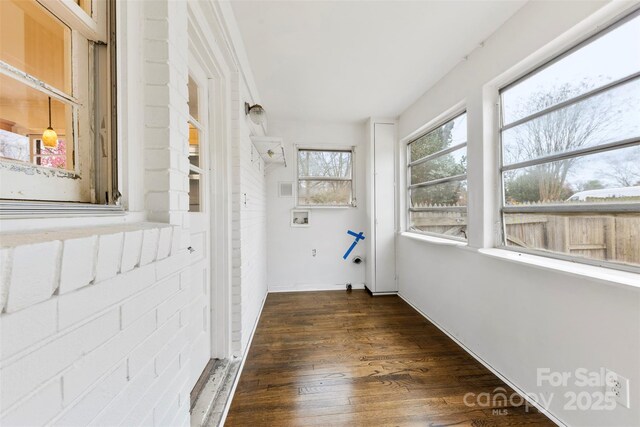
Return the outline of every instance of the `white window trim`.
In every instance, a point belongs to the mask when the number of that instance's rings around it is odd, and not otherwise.
[[[494,248],[479,250],[482,252],[494,255],[501,253],[492,251],[504,251],[508,253],[515,253],[517,257],[527,256],[521,259],[534,259],[552,260],[562,263],[575,264],[580,267],[601,269],[605,271],[614,271],[634,273],[640,273],[640,267],[611,261],[593,259],[539,249],[528,249],[506,245],[506,223],[504,219],[504,213],[558,213],[563,212],[616,213],[635,212],[640,211],[640,203],[630,203],[622,205],[607,204],[571,206],[561,205],[548,205],[519,207],[505,205],[503,171],[526,167],[531,161],[513,163],[504,168],[502,159],[503,149],[502,134],[505,129],[503,122],[503,106],[501,100],[501,92],[543,69],[561,60],[565,57],[587,45],[634,18],[640,15],[640,9],[635,8],[596,32],[592,33],[536,66],[529,68],[518,76],[496,87],[497,120],[498,180],[499,197],[496,201],[500,235]],[[589,97],[594,93],[602,93],[629,82],[640,78],[640,71],[541,111],[515,121],[507,125],[507,129],[514,127],[521,121],[533,120],[538,116],[571,105]],[[604,151],[608,149],[620,149],[638,145],[640,137],[628,139],[586,148],[573,153],[572,158]],[[567,153],[558,153],[544,158],[547,160],[566,157]],[[502,258],[513,259],[508,255],[501,255]],[[547,263],[533,262],[545,266]]]
[[[465,104],[455,106],[443,113],[426,125],[418,132],[416,132],[401,141],[401,150],[404,146],[404,164],[405,168],[404,185],[405,190],[404,194],[405,204],[400,208],[404,209],[404,218],[405,222],[402,235],[414,235],[429,237],[426,241],[430,241],[434,243],[441,243],[440,240],[449,241],[458,244],[466,245],[468,241],[469,211],[468,205],[464,209],[458,208],[440,209],[444,211],[463,210],[467,213],[467,239],[454,236],[449,236],[439,233],[409,229],[412,220],[410,220],[411,204],[410,188],[411,186],[411,169],[412,165],[416,165],[415,161],[410,163],[410,144],[447,123],[467,113],[467,108]],[[455,150],[451,150],[451,152],[464,147],[468,147],[468,133],[466,141],[455,146]],[[436,211],[439,209],[431,209],[427,208],[423,211]],[[468,181],[468,171],[463,179]],[[433,154],[437,154],[450,149],[450,148]],[[441,157],[436,155],[434,158]],[[421,159],[416,160],[421,162]]]
[[[474,248],[462,243],[446,239],[409,232],[401,232],[399,236],[434,247],[440,247],[444,246],[467,251],[500,260],[521,265],[526,265],[546,271],[552,271],[583,279],[598,281],[608,285],[629,287],[640,289],[640,280],[637,273],[591,265],[544,256],[537,254],[530,254],[512,250],[506,250],[502,248]]]
[[[296,209],[341,209],[356,208],[357,206],[356,187],[356,146],[336,145],[303,145],[298,145],[294,145],[295,153],[295,186],[294,190],[295,204]],[[310,205],[300,204],[299,201],[298,193],[300,177],[298,171],[299,150],[326,151],[351,151],[351,179],[336,179],[340,181],[350,181],[351,183],[352,202],[350,204],[338,205]]]
[[[92,0],[92,16],[88,15],[74,0],[35,0],[64,23],[72,23],[75,29],[88,40],[107,43],[110,37],[119,39],[119,32],[116,26],[119,6],[116,1],[109,3],[104,0]],[[0,199],[0,219],[55,218],[80,217],[102,217],[106,216],[121,217],[127,213],[121,203],[107,205],[87,202],[18,200]],[[43,82],[37,81],[24,72],[8,64],[0,63],[0,72],[49,95],[53,99],[57,99],[72,105],[72,113],[75,117],[80,103],[74,96],[61,92]],[[114,142],[118,141],[117,114],[110,118],[110,138],[113,150],[112,157],[116,161],[115,170],[111,171],[113,183],[113,189],[119,193],[118,200],[121,196],[121,189],[119,177],[122,165],[118,153],[120,152]],[[110,51],[110,81],[107,90],[110,105],[117,102],[120,90],[118,86],[114,87],[116,80],[117,51]],[[73,176],[77,174],[77,165],[73,165],[75,170],[56,171],[66,176]],[[72,132],[77,135],[77,122],[74,118]],[[107,20],[102,18],[111,13],[111,24],[107,24]],[[36,165],[26,165],[38,169],[52,170]],[[112,95],[117,97],[112,100]],[[75,144],[75,138],[71,142]]]

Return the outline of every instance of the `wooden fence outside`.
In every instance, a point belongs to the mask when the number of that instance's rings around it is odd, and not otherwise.
[[[535,214],[509,214],[505,216],[507,239],[507,245],[533,249],[541,249],[599,260],[606,260],[640,265],[640,214],[587,214],[537,213]],[[457,236],[466,236],[467,217],[464,212],[451,212],[432,211],[428,212],[411,212],[413,228],[424,231]]]

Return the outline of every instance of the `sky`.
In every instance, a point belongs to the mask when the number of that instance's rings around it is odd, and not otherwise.
[[[523,117],[521,106],[536,92],[549,92],[566,83],[573,84],[585,82],[592,87],[598,87],[640,71],[640,15],[608,32],[586,45],[504,91],[502,95],[502,103],[505,125]],[[640,78],[608,93],[618,109],[611,117],[611,122],[603,132],[586,145],[593,146],[608,142],[640,136]],[[610,174],[615,166],[619,165],[636,170],[640,177],[640,145],[626,149],[606,152],[584,157],[578,161],[570,171],[566,181],[574,187],[581,183],[591,180],[600,180],[607,188],[621,186]],[[503,138],[507,147],[510,139],[509,131],[505,131]],[[590,102],[598,102],[602,100],[595,97]]]

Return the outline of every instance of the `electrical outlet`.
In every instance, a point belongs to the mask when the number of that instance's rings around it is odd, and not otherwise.
[[[317,253],[317,250],[316,249],[312,249],[312,256],[315,257],[316,257]]]
[[[611,394],[616,402],[630,409],[630,402],[629,389],[630,387],[628,379],[614,372],[607,369],[605,375],[605,392]]]

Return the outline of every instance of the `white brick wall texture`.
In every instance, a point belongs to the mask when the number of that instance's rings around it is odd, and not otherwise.
[[[145,190],[148,219],[169,224],[147,223],[27,234],[23,236],[3,236],[0,254],[0,425],[161,425],[189,425],[190,362],[191,348],[200,344],[191,338],[187,282],[190,260],[188,251],[189,235],[186,206],[188,170],[184,166],[187,156],[187,2],[145,1],[144,8],[144,100]],[[201,320],[194,330],[202,330]]]
[[[30,232],[0,235],[0,425],[53,425],[68,426],[91,425],[160,425],[181,426],[189,424],[189,394],[201,360],[193,361],[191,357],[209,354],[209,288],[191,274],[208,274],[210,266],[194,270],[189,252],[190,236],[188,206],[188,107],[187,102],[188,54],[187,2],[148,0],[143,3],[122,3],[141,12],[140,33],[127,35],[140,38],[141,56],[139,75],[129,77],[128,85],[141,85],[137,117],[145,117],[139,125],[144,160],[134,167],[143,167],[144,215],[152,222]],[[229,144],[233,151],[233,247],[232,332],[234,354],[242,354],[266,293],[266,222],[264,164],[253,151],[242,109],[244,97],[237,74],[232,80],[233,113]]]
[[[232,349],[235,356],[241,356],[246,349],[251,332],[260,313],[261,304],[267,293],[266,260],[266,190],[264,170],[265,164],[255,149],[249,137],[249,128],[244,111],[244,99],[248,99],[248,95],[243,95],[242,84],[236,74],[232,88],[232,97],[234,104],[232,111],[232,171],[233,175],[232,194],[232,209],[233,213],[232,230]]]
[[[188,404],[179,405],[189,367],[187,351],[180,360],[181,352],[188,345],[187,323],[181,320],[181,311],[188,306],[187,290],[181,288],[181,278],[189,263],[188,253],[171,240],[181,236],[170,225],[140,224],[134,226],[105,227],[100,234],[79,238],[77,232],[66,235],[63,231],[48,236],[61,238],[39,245],[40,256],[50,256],[53,265],[48,267],[49,271],[63,270],[57,279],[39,287],[37,296],[27,300],[22,291],[24,280],[13,280],[15,274],[23,274],[26,249],[33,249],[33,244],[20,245],[19,240],[9,239],[15,246],[4,248],[11,256],[9,281],[2,286],[7,289],[7,303],[18,293],[21,304],[15,304],[0,314],[0,425],[88,425],[92,423],[153,422],[167,416],[166,409],[172,407],[171,418],[181,411],[179,419],[188,421]],[[111,248],[114,254],[122,255],[116,264],[128,267],[99,282],[90,277],[92,269],[77,268],[64,257],[62,248],[70,247],[69,256],[82,247],[92,247],[102,236],[122,235],[121,248]],[[155,248],[148,253],[167,255],[161,260],[154,258],[141,267],[138,262],[144,250],[141,243],[131,244],[124,250],[128,242],[137,242],[144,233],[154,236]],[[99,255],[95,250],[90,258],[97,261]],[[77,253],[81,260],[87,253]],[[170,399],[175,406],[165,404]]]

